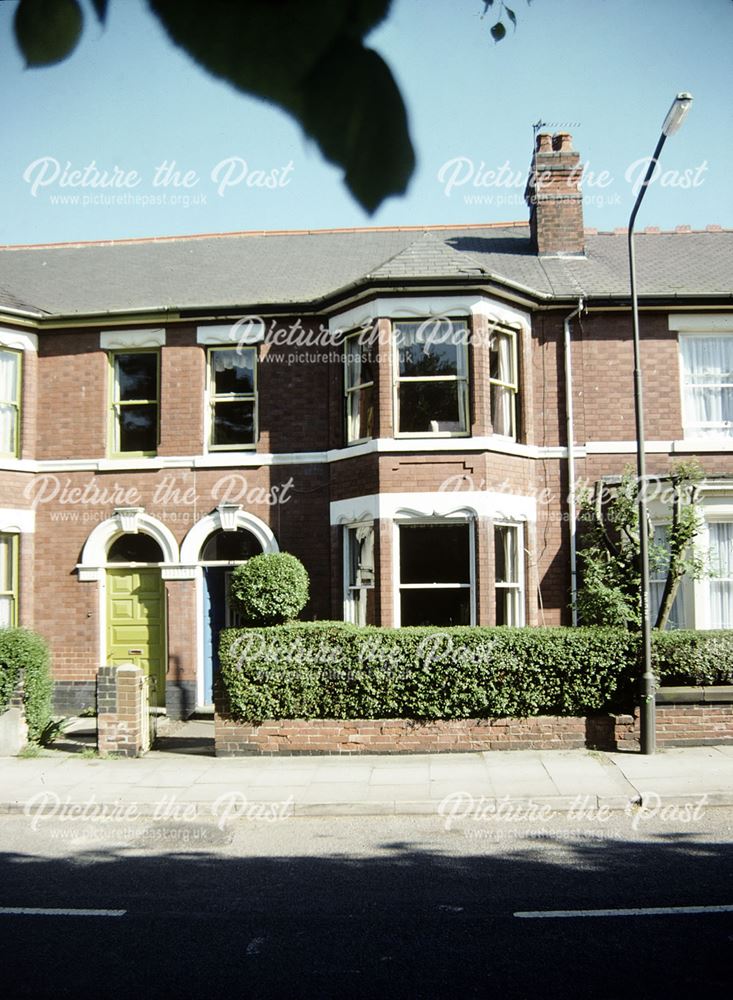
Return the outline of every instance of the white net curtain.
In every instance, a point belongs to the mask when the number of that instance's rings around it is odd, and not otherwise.
[[[688,336],[681,338],[680,342],[684,376],[684,393],[685,425],[688,430],[700,436],[733,436],[733,336]]]

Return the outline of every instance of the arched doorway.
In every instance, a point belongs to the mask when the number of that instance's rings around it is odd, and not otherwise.
[[[213,702],[213,682],[219,666],[218,643],[222,629],[241,625],[239,615],[230,597],[230,586],[231,576],[235,567],[263,551],[261,543],[250,531],[241,528],[235,531],[218,530],[212,533],[202,547],[200,558],[203,574],[204,673],[204,697],[207,704]]]
[[[131,662],[142,667],[154,680],[151,684],[151,704],[161,708],[166,706],[167,631],[165,589],[164,581],[172,571],[177,571],[179,563],[177,542],[168,527],[139,508],[118,508],[114,514],[95,527],[85,542],[77,569],[79,582],[98,584],[98,643],[90,652],[97,664]]]
[[[111,664],[132,663],[142,668],[150,680],[150,705],[163,708],[165,705],[166,657],[166,612],[165,591],[160,570],[163,554],[158,542],[148,534],[120,534],[111,544],[107,554],[106,587],[106,663]]]
[[[255,555],[280,551],[277,540],[268,525],[256,516],[234,505],[222,505],[199,520],[190,530],[181,544],[180,564],[196,579],[197,600],[197,705],[211,706],[213,698],[213,683],[218,666],[218,643],[221,630],[228,625],[237,625],[233,609],[228,602],[228,580],[234,567]]]

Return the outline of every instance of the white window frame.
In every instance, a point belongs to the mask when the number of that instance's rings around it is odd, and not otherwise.
[[[476,626],[476,527],[474,518],[465,516],[421,517],[399,517],[394,520],[392,537],[394,598],[393,611],[395,627],[401,627],[401,594],[403,589],[423,590],[470,589],[469,607],[470,615],[469,625]],[[436,583],[403,585],[401,581],[400,528],[411,526],[446,526],[468,524],[469,532],[469,584],[446,584]]]
[[[2,442],[0,442],[0,457],[7,458],[20,458],[22,409],[23,353],[21,349],[8,347],[0,343],[0,354],[13,356],[16,364],[14,395],[14,399],[0,399],[0,404],[13,410],[13,440],[11,448],[6,450],[1,448]]]
[[[431,321],[431,317],[400,319],[391,319],[391,333],[393,376],[393,418],[395,438],[463,438],[471,436],[470,390],[470,361],[468,344],[471,334],[471,323],[466,316],[448,316],[438,317],[442,320],[465,325],[466,336],[463,342],[457,346],[457,374],[436,376],[400,376],[399,349],[397,343],[396,328],[409,325],[420,326]],[[465,416],[465,430],[442,430],[413,432],[400,430],[400,385],[419,382],[431,383],[438,382],[455,382],[457,386],[459,415],[462,409]],[[460,374],[461,362],[465,374]]]
[[[377,411],[377,401],[375,391],[376,384],[374,380],[350,385],[348,379],[349,366],[347,361],[347,357],[351,349],[349,345],[352,340],[359,344],[364,331],[360,329],[347,334],[344,338],[343,368],[345,411],[345,444],[350,445],[364,442],[372,439],[374,435],[361,436],[352,432],[351,399],[355,397],[358,401],[358,414],[361,410],[362,390],[372,388],[372,407],[375,418]],[[376,363],[373,358],[372,365]],[[360,354],[365,352],[361,349]]]
[[[20,540],[18,532],[1,531],[0,538],[7,547],[9,578],[10,587],[6,589],[4,580],[0,580],[1,587],[0,592],[0,598],[7,602],[9,610],[7,627],[12,628],[18,626],[19,578],[19,554]]]
[[[721,339],[733,341],[733,331],[713,329],[712,324],[710,329],[683,330],[678,333],[678,348],[679,382],[681,414],[684,440],[696,440],[701,439],[707,441],[721,440],[728,443],[733,437],[733,421],[721,424],[709,423],[710,432],[700,433],[707,425],[688,423],[688,414],[686,374],[683,352],[683,342],[694,338]],[[733,382],[729,383],[722,383],[718,386],[708,386],[708,388],[733,388]]]
[[[518,439],[519,368],[518,345],[518,331],[512,328],[500,327],[494,327],[490,332],[490,346],[494,337],[499,336],[510,338],[510,357],[512,381],[489,377],[489,408],[493,434],[500,437],[515,441]],[[512,432],[508,435],[501,434],[494,429],[494,415],[492,411],[492,390],[494,386],[510,391],[511,413],[510,418]],[[489,374],[490,372],[490,358],[489,360]]]
[[[205,402],[207,426],[206,437],[208,452],[238,451],[252,451],[256,449],[259,437],[258,372],[259,359],[257,346],[238,347],[234,345],[214,345],[207,348],[206,368],[207,376],[206,381]],[[213,362],[214,354],[218,351],[252,352],[253,358],[253,391],[249,393],[238,393],[216,394]],[[217,444],[213,442],[216,404],[224,402],[253,402],[253,441],[249,443]]]
[[[109,443],[109,452],[111,456],[124,458],[157,456],[161,441],[162,387],[162,364],[161,353],[158,348],[140,348],[133,346],[112,349],[108,354],[108,361],[110,368],[111,397],[108,435]],[[156,359],[156,384],[157,394],[155,400],[122,400],[120,383],[118,373],[117,359],[125,355],[150,355]],[[122,413],[123,409],[143,405],[156,407],[156,420],[155,449],[146,451],[121,450]]]
[[[363,521],[343,525],[343,591],[344,621],[357,625],[366,625],[366,608],[368,596],[366,591],[375,589],[375,576],[373,575],[371,583],[364,583],[360,585],[352,585],[351,578],[352,532],[369,528],[372,532],[372,551],[374,560],[374,551],[376,544],[376,534],[374,521]],[[358,597],[354,595],[358,591]]]
[[[711,498],[707,497],[699,504],[704,520],[701,530],[695,541],[695,553],[701,558],[708,569],[708,573],[704,573],[700,579],[694,581],[693,590],[692,627],[699,630],[709,629],[714,627],[711,621],[710,582],[709,568],[710,550],[710,535],[709,526],[713,523],[733,523],[733,498],[727,497],[716,498],[718,502],[711,502]]]
[[[491,526],[494,555],[493,565],[495,594],[494,611],[496,616],[497,591],[513,591],[515,595],[515,604],[517,615],[517,621],[510,623],[512,627],[521,627],[525,625],[526,619],[525,556],[524,533],[524,524],[521,522],[505,520],[497,520],[492,522]],[[508,528],[516,530],[516,544],[515,548],[517,561],[517,582],[509,581],[497,582],[496,577],[496,528]]]

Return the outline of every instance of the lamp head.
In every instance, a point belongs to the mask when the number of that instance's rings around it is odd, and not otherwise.
[[[677,95],[669,110],[662,126],[662,135],[669,136],[677,132],[688,112],[692,102],[692,95],[687,92],[682,92]]]

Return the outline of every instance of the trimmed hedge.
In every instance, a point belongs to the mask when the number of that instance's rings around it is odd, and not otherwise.
[[[233,717],[249,721],[284,718],[409,718],[423,720],[480,717],[525,717],[543,714],[582,715],[629,702],[637,639],[631,632],[608,628],[491,628],[477,627],[388,629],[333,623],[299,623],[263,629],[228,629],[222,633],[220,648],[221,678]]]
[[[16,684],[19,669],[24,669],[24,702],[29,742],[40,743],[51,720],[51,699],[53,683],[50,676],[49,653],[45,640],[35,632],[21,628],[0,628],[0,713],[6,710]]]
[[[711,631],[673,630],[653,633],[652,657],[654,672],[660,678],[662,686],[688,685],[701,686],[733,684],[733,630]]]

